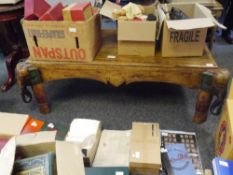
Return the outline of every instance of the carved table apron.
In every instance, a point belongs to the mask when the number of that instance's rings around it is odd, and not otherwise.
[[[200,57],[170,58],[163,58],[159,52],[153,57],[146,57],[146,58],[135,56],[117,56],[117,46],[116,37],[112,31],[105,31],[103,34],[103,41],[102,46],[94,61],[89,63],[75,62],[38,61],[30,59],[17,65],[17,74],[18,84],[21,90],[21,95],[26,102],[31,100],[31,95],[26,86],[31,86],[38,103],[41,112],[46,113],[50,111],[45,93],[43,87],[43,83],[54,80],[73,78],[79,78],[96,80],[108,84],[108,83],[114,86],[118,86],[135,82],[162,82],[171,83],[198,90],[197,96],[196,109],[193,119],[194,122],[199,123],[204,122],[207,118],[209,109],[212,109],[212,113],[219,113],[223,101],[225,97],[226,88],[229,78],[229,74],[228,70],[219,68],[214,60],[212,55],[206,46],[204,56]],[[215,101],[211,104],[213,95],[217,97]],[[116,59],[109,59],[109,56],[116,56]]]

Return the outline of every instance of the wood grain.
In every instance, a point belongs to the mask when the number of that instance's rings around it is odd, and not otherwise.
[[[219,68],[214,59],[211,53],[207,47],[205,49],[204,55],[200,57],[193,57],[165,58],[161,57],[161,53],[157,52],[155,56],[148,57],[132,56],[125,56],[117,55],[117,50],[116,31],[103,31],[103,44],[99,52],[94,61],[89,63],[81,62],[64,62],[42,61],[37,61],[30,59],[20,64],[25,64],[29,72],[31,66],[32,67],[38,69],[42,78],[43,82],[55,80],[74,78],[89,79],[98,81],[118,87],[123,84],[127,84],[135,82],[162,82],[175,84],[190,88],[197,89],[199,90],[197,97],[196,109],[193,121],[197,123],[200,123],[205,121],[207,117],[209,108],[213,94],[212,90],[204,92],[210,97],[207,100],[202,98],[201,83],[201,79],[204,72],[212,72],[217,82],[212,86],[221,87],[214,91],[214,93],[221,92],[227,88],[226,83],[229,78],[228,71],[224,69]],[[38,91],[32,84],[32,88],[37,99],[44,99],[42,100],[38,100],[41,112],[47,113],[49,110],[48,104],[41,83]],[[31,84],[23,82],[23,80],[27,79],[27,74],[25,74],[25,66],[21,65],[17,68],[18,77],[21,77],[18,82],[22,90],[22,84]]]

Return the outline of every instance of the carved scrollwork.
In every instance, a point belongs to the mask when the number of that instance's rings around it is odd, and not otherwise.
[[[123,75],[119,73],[113,73],[109,75],[109,77],[108,82],[112,85],[116,87],[118,87],[124,83],[125,83],[125,79]]]

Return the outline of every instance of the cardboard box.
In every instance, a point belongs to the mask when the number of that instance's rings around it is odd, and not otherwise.
[[[98,148],[93,164],[94,167],[128,167],[129,165],[129,148],[130,140],[131,130],[127,130],[123,131],[119,130],[103,130],[101,136]]]
[[[174,3],[176,4],[167,4],[168,10],[169,12],[172,7],[175,7],[183,11],[191,19],[177,20],[173,20],[165,19],[163,28],[162,47],[162,56],[165,57],[193,56],[202,56],[204,51],[207,28],[215,26],[213,17],[210,17],[211,13],[206,7],[197,3],[196,4],[190,3],[191,4],[186,3],[182,4]],[[165,14],[161,15],[159,16],[165,16]]]
[[[226,100],[222,114],[219,122],[218,127],[216,131],[215,142],[215,152],[216,156],[222,157],[222,158],[230,160],[233,160],[233,100]]]
[[[62,141],[55,141],[56,132],[38,132],[40,133],[27,134],[16,137],[11,139],[8,143],[6,147],[4,147],[4,152],[1,152],[0,157],[0,162],[3,162],[5,166],[3,168],[1,163],[0,164],[0,174],[11,175],[13,168],[15,154],[19,154],[23,157],[21,158],[35,156],[47,153],[52,151],[56,153],[56,157],[57,173],[59,175],[72,175],[74,174],[85,175],[84,165],[83,163],[82,154],[79,146],[74,144]]]
[[[18,135],[27,133],[32,132],[39,132],[42,127],[44,123],[43,121],[38,120],[34,119],[28,115],[26,114],[22,114],[8,113],[0,112],[0,150],[1,150],[12,136],[16,136]]]
[[[130,151],[129,162],[130,172],[133,173],[146,174],[151,175],[155,175],[159,174],[160,166],[161,168],[161,157],[160,148],[161,144],[160,137],[160,133],[159,124],[155,123],[149,123],[133,122],[132,132],[130,144]]]
[[[69,21],[29,21],[23,20],[22,23],[23,28],[29,50],[30,54],[30,59],[34,60],[49,61],[69,61],[78,62],[76,61],[88,62],[92,61],[97,53],[101,43],[100,22],[100,17],[98,13],[94,15],[86,21],[73,22]]]
[[[154,56],[155,54],[155,50],[156,30],[156,21],[139,21],[141,22],[133,21],[125,21],[122,20],[118,21],[118,55],[128,55],[149,56]]]
[[[94,160],[99,143],[101,135],[102,129],[102,124],[100,121],[91,119],[82,119],[76,118],[78,119],[74,119],[71,123],[70,128],[68,132],[65,140],[69,142],[77,143],[81,145],[81,149],[83,154],[84,162],[86,166],[91,166]]]
[[[3,175],[11,175],[12,173],[12,171],[14,163],[15,158],[16,142],[15,137],[14,137],[10,139],[2,150],[1,149],[0,156],[0,174]]]
[[[118,40],[118,55],[129,55],[148,56],[154,56],[155,54],[155,48],[157,21],[136,21],[118,20],[117,32],[118,32],[117,38]],[[112,13],[115,9],[119,9],[122,8],[118,5],[109,1],[106,1],[100,12],[100,14],[110,18],[115,19]],[[155,5],[150,5],[152,6],[144,6],[145,10],[145,14],[149,14],[151,13],[155,14]]]
[[[228,95],[229,93],[228,98],[228,99],[233,100],[233,79],[232,79],[229,91]]]
[[[0,137],[7,137],[9,138],[13,136],[20,135],[23,129],[29,118],[29,116],[25,114],[21,114],[9,113],[0,112]]]

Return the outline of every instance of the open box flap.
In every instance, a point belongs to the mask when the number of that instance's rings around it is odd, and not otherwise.
[[[8,135],[10,136],[19,135],[21,132],[29,117],[28,115],[24,114],[5,113],[4,113],[2,111],[0,114],[0,135]]]
[[[157,36],[157,40],[159,40],[160,35],[162,28],[163,25],[162,25],[164,21],[166,18],[166,16],[161,6],[161,4],[159,4],[157,8],[158,12],[158,16],[159,20],[158,19],[159,22]]]
[[[72,143],[63,141],[57,141],[56,144],[56,152],[57,174],[60,175],[71,175],[75,174],[80,175],[85,175],[85,171],[84,166],[82,153],[80,148],[79,144]]]
[[[38,132],[22,135],[17,136],[16,139],[17,146],[33,145],[35,144],[46,143],[55,142],[56,135],[56,131],[41,131],[43,132]]]
[[[166,21],[168,28],[168,29],[177,30],[188,30],[202,28],[213,27],[214,25],[214,24],[211,19],[207,18],[195,18],[197,19],[193,19],[177,20],[168,20]]]
[[[167,19],[167,25],[169,29],[180,30],[188,30],[192,29],[201,28],[212,27],[216,25],[221,28],[226,29],[226,27],[219,23],[213,16],[210,10],[204,6],[198,3],[195,3],[195,9],[194,7],[195,13],[194,18],[181,20],[171,20]],[[163,5],[163,8],[159,6],[158,11],[159,9],[159,13],[160,23],[162,23],[165,19],[166,15],[162,9],[165,7]],[[187,4],[187,3],[176,3],[175,5],[178,9],[179,5]],[[192,3],[188,3],[188,4],[192,5]],[[173,5],[171,4],[170,4],[171,6]],[[160,27],[161,29],[161,24]],[[168,11],[167,9],[166,11]]]
[[[227,29],[224,25],[220,24],[213,16],[210,10],[206,7],[205,6],[198,3],[195,4],[203,11],[203,12],[206,16],[207,17],[212,20],[213,23],[217,26],[223,29]]]
[[[16,148],[16,141],[15,137],[14,137],[10,139],[1,151],[0,156],[0,174],[3,175],[11,175],[13,168],[15,156]]]
[[[107,0],[106,0],[103,6],[100,11],[100,14],[111,19],[115,20],[117,19],[113,17],[112,12],[115,10],[120,10],[121,8],[121,6],[111,2]]]

